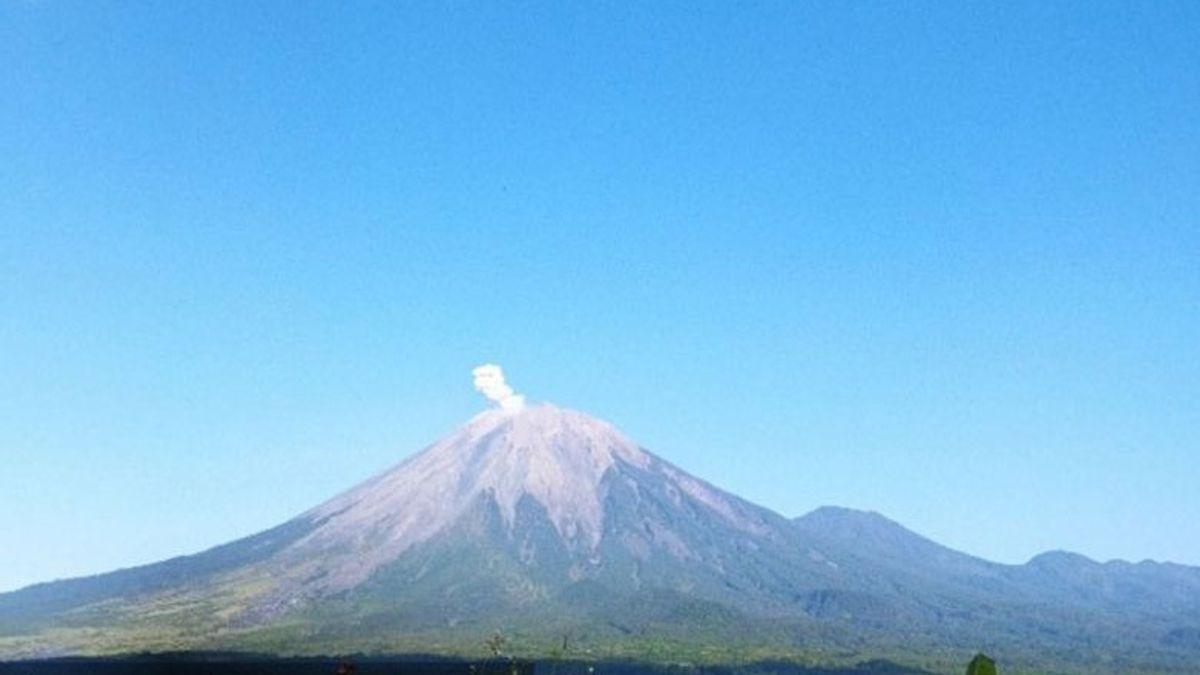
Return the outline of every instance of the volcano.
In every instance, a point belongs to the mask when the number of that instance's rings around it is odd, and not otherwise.
[[[373,651],[471,652],[498,630],[532,653],[569,635],[581,649],[632,656],[660,653],[662,644],[755,648],[779,655],[836,651],[869,654],[918,654],[982,648],[1069,670],[1081,654],[1092,669],[1121,662],[1172,671],[1200,653],[1200,569],[1164,563],[1098,563],[1070,553],[1047,553],[1023,565],[1001,565],[947,549],[875,513],[827,507],[793,520],[727,493],[648,452],[609,424],[578,412],[546,404],[487,410],[415,456],[275,528],[195,555],[86,578],[51,582],[0,595],[0,657],[197,649],[338,653]]]

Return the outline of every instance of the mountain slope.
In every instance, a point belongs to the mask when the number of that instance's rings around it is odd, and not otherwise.
[[[425,649],[461,650],[500,626],[536,641],[569,632],[597,645],[621,645],[631,653],[652,653],[657,640],[766,645],[780,652],[816,648],[890,653],[990,647],[1027,657],[1030,663],[1065,662],[1066,654],[1103,653],[1102,663],[1145,663],[1168,670],[1195,652],[1200,626],[1200,569],[1174,565],[1099,563],[1064,554],[1046,554],[1022,566],[999,565],[947,549],[877,514],[825,507],[793,521],[724,492],[640,448],[610,425],[580,413],[546,405],[485,412],[410,459],[272,530],[192,556],[100,576],[49,583],[0,596],[0,656],[208,647],[319,651]]]

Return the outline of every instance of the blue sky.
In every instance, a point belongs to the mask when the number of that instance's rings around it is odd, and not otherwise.
[[[791,516],[827,503],[877,510],[945,544],[999,561],[1019,562],[1044,549],[1067,548],[1095,557],[1200,562],[1200,8],[1196,2],[1062,3],[140,3],[0,0],[0,549],[0,590],[193,552],[278,523],[411,454],[484,407],[470,383],[470,367],[495,360],[523,394],[608,418],[651,450],[727,489]]]

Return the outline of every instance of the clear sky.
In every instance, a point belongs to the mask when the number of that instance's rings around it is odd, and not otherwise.
[[[281,522],[419,450],[485,405],[471,387],[470,368],[494,360],[523,394],[608,418],[652,451],[725,488],[792,517],[826,503],[877,510],[944,544],[1007,563],[1060,547],[1096,558],[1200,560],[1200,2],[861,3],[111,2],[96,0],[0,0],[0,589],[191,553]]]

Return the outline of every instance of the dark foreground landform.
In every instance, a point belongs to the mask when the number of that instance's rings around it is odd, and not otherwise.
[[[288,658],[248,655],[190,654],[142,655],[122,657],[78,657],[0,662],[0,675],[381,675],[929,675],[927,671],[913,669],[886,661],[871,661],[848,667],[811,667],[783,661],[764,661],[737,665],[649,664],[630,661],[526,661],[498,658],[479,660],[464,660],[430,657],[318,657]]]

